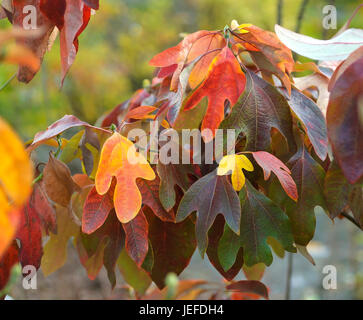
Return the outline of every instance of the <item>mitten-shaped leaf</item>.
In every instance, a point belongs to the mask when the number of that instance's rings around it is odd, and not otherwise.
[[[237,194],[228,180],[227,176],[217,176],[216,170],[203,177],[193,184],[183,197],[179,206],[176,218],[177,222],[179,222],[183,220],[193,212],[197,211],[196,235],[199,249],[202,256],[204,256],[208,243],[207,233],[215,220],[218,214],[222,214],[225,218],[227,223],[236,234],[239,234],[240,217],[241,213],[240,205]]]
[[[112,177],[116,177],[116,185],[114,195],[114,204],[117,216],[122,223],[126,223],[132,220],[137,214],[141,208],[142,198],[136,183],[136,178],[142,178],[147,180],[151,180],[155,179],[155,173],[145,158],[137,152],[135,147],[132,142],[118,133],[114,133],[111,137],[107,139],[102,148],[98,170],[96,174],[95,185],[97,192],[101,195],[106,194],[111,187]]]

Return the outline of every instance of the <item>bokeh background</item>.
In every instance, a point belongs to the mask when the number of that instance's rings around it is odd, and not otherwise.
[[[83,120],[93,123],[103,114],[127,98],[137,89],[141,87],[144,79],[151,79],[154,70],[147,63],[155,54],[179,42],[182,34],[203,29],[215,30],[221,29],[233,19],[237,19],[239,23],[251,23],[271,31],[278,20],[278,0],[101,0],[100,10],[92,17],[89,25],[80,37],[80,50],[62,89],[60,89],[60,73],[59,40],[46,55],[40,72],[30,84],[24,85],[14,80],[0,92],[0,116],[6,119],[25,140],[31,139],[35,134],[65,114],[73,114]],[[317,232],[310,250],[318,265],[314,267],[301,256],[295,255],[292,283],[292,298],[297,299],[309,298],[314,299],[363,299],[363,236],[356,227],[343,220],[333,223],[321,212],[317,212]],[[37,291],[24,291],[19,282],[12,292],[13,298],[47,298],[56,299],[109,298],[118,294],[111,291],[103,271],[95,282],[89,281],[76,256],[70,247],[70,259],[65,267],[46,279],[39,275]],[[292,30],[296,30],[299,12],[302,3],[307,4],[299,32],[318,38],[330,38],[337,30],[324,30],[322,26],[322,7],[330,3],[337,7],[338,30],[361,2],[357,0],[298,0],[284,0],[279,23]],[[262,281],[271,288],[271,298],[284,298],[287,259],[280,260],[277,256]],[[218,274],[196,254],[190,267],[181,275],[185,278],[202,278],[220,281]],[[338,290],[327,291],[322,289],[322,267],[328,263],[338,267]],[[16,67],[0,65],[0,88],[16,71]],[[353,21],[352,26],[363,28],[363,9]],[[2,19],[0,28],[9,28],[10,24]]]

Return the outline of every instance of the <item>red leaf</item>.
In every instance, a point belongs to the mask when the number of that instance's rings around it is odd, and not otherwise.
[[[56,6],[53,5],[54,0],[43,0],[41,7],[42,13],[56,25],[60,31],[61,62],[62,66],[62,85],[67,72],[74,61],[78,50],[78,36],[81,34],[88,24],[91,14],[91,9],[81,0],[56,0]]]
[[[231,284],[226,287],[227,290],[235,292],[251,294],[257,295],[266,299],[269,299],[268,290],[266,286],[262,283],[260,281],[252,280],[243,280]]]
[[[34,202],[34,206],[44,229],[47,234],[48,234],[50,230],[53,234],[57,232],[56,215],[55,211],[41,185],[39,184],[34,184],[32,198]]]
[[[213,61],[209,68],[207,76],[204,81],[190,97],[185,104],[184,110],[188,110],[193,109],[206,95],[208,98],[208,105],[206,113],[202,123],[202,130],[207,129],[212,129],[214,137],[214,130],[217,128],[224,118],[224,111],[225,101],[229,100],[232,108],[244,90],[246,82],[246,78],[237,60],[229,48],[225,47]]]
[[[159,198],[159,194],[160,180],[158,176],[154,180],[150,181],[139,179],[137,180],[137,184],[142,195],[142,200],[143,204],[148,206],[154,213],[157,216],[164,221],[175,222],[175,214],[173,209],[166,211],[163,206]]]
[[[225,45],[225,41],[221,34],[217,32],[212,32],[203,30],[191,34],[187,36],[176,46],[168,49],[155,56],[150,62],[151,66],[162,67],[158,75],[160,77],[164,77],[172,73],[173,75],[170,88],[172,91],[176,91],[178,87],[179,77],[185,65],[190,63],[197,58],[201,57],[194,68],[189,79],[189,83],[192,88],[195,88],[204,78],[207,73],[209,65],[218,52],[217,50],[223,48]]]
[[[125,244],[126,250],[128,254],[135,262],[140,268],[147,254],[148,250],[148,223],[146,219],[142,210],[138,214],[134,219],[127,223],[123,224],[123,226],[126,236]]]
[[[92,233],[103,225],[114,206],[113,203],[113,189],[108,192],[104,195],[99,195],[94,186],[89,193],[86,200],[84,204],[82,219],[82,232],[88,234]]]
[[[363,128],[359,114],[359,108],[361,104],[363,91],[362,83],[363,79],[363,58],[360,58],[350,65],[337,80],[332,90],[328,107],[327,114],[328,135],[333,148],[333,152],[345,176],[350,183],[356,183],[363,175]]]
[[[39,132],[35,136],[32,143],[28,149],[33,150],[39,145],[50,139],[55,137],[68,129],[81,126],[87,127],[98,131],[108,133],[112,133],[105,129],[99,128],[91,125],[86,122],[80,120],[76,117],[72,115],[65,115],[64,117],[58,120],[49,126],[45,131]]]
[[[194,229],[195,227],[193,222],[188,217],[184,222],[180,223],[163,222],[150,212],[145,209],[145,213],[149,224],[149,237],[153,251],[154,258],[154,262],[151,274],[152,279],[161,290],[165,285],[165,278],[168,273],[173,272],[179,275],[188,265],[196,247],[196,243]]]
[[[9,280],[10,275],[12,267],[17,263],[18,263],[18,248],[15,242],[11,245],[0,259],[0,291],[4,288]],[[0,295],[0,299],[2,298]]]
[[[28,12],[23,10],[26,5],[33,5],[36,9],[36,18],[37,26],[38,30],[41,30],[39,34],[34,37],[29,37],[23,38],[18,40],[18,43],[24,45],[30,49],[41,62],[43,58],[48,46],[48,40],[54,28],[54,24],[43,15],[39,7],[41,2],[38,0],[18,0],[13,2],[13,7],[14,9],[12,22],[15,27],[23,28],[23,23],[25,18],[28,14]],[[33,79],[38,70],[33,70],[28,67],[24,66],[20,66],[17,77],[19,81],[27,83]]]
[[[43,254],[42,241],[42,234],[41,229],[40,220],[35,207],[31,200],[27,204],[22,210],[21,215],[19,226],[16,237],[20,241],[21,245],[19,251],[19,259],[23,267],[27,265],[33,265],[37,270],[40,266],[41,259]]]
[[[252,152],[254,158],[258,164],[262,167],[264,174],[264,179],[267,180],[270,178],[271,171],[275,173],[285,191],[293,200],[297,201],[298,195],[296,184],[291,176],[291,172],[287,166],[277,158],[271,154],[267,152],[261,151],[256,152]]]

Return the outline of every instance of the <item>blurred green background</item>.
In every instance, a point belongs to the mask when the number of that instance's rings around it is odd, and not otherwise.
[[[66,114],[73,114],[86,121],[93,122],[105,112],[129,97],[135,90],[142,86],[142,80],[152,78],[153,68],[148,65],[148,61],[157,53],[179,42],[181,32],[192,32],[202,29],[221,29],[233,19],[237,19],[241,23],[251,23],[271,31],[277,20],[277,0],[183,0],[100,0],[100,10],[91,19],[90,24],[80,38],[80,50],[62,89],[60,89],[60,72],[59,39],[52,50],[46,54],[41,70],[30,84],[25,85],[13,80],[4,90],[0,91],[0,115],[8,121],[24,139],[31,139],[36,132],[45,129],[48,125]],[[330,37],[337,30],[322,31],[322,9],[324,5],[335,4],[337,8],[339,28],[344,24],[360,1],[356,0],[309,0],[302,23],[301,32],[317,38]],[[303,1],[283,0],[282,26],[295,30],[300,5]],[[0,65],[0,86],[8,80],[16,71],[16,66]],[[358,22],[363,20],[361,12],[353,21],[353,26],[362,27]],[[7,20],[1,20],[0,28],[11,27]]]

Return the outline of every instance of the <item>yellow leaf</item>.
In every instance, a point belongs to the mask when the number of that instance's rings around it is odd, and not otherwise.
[[[30,194],[33,176],[33,169],[28,155],[23,146],[22,142],[9,126],[0,117],[0,153],[1,157],[0,168],[0,257],[14,237],[19,216],[18,211],[25,202]]]
[[[228,155],[223,157],[219,164],[217,171],[217,175],[226,175],[232,173],[232,182],[233,188],[237,191],[241,190],[245,183],[245,177],[242,169],[249,171],[253,171],[254,169],[252,164],[248,158],[244,155]]]

